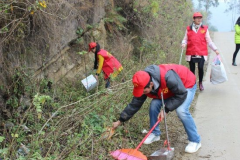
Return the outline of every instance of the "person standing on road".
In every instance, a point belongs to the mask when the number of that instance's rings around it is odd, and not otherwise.
[[[95,55],[94,69],[97,69],[96,74],[95,76],[98,81],[98,77],[102,70],[104,74],[104,80],[106,81],[105,88],[109,88],[110,86],[110,76],[111,74],[113,78],[117,76],[123,69],[123,68],[119,61],[111,54],[105,50],[101,49],[99,44],[95,42],[91,42],[90,44],[89,42],[89,52],[92,51]]]
[[[163,64],[161,65],[151,65],[146,67],[144,71],[139,71],[134,74],[132,80],[134,87],[133,92],[133,96],[134,96],[132,100],[121,113],[119,120],[113,123],[113,129],[115,129],[124,122],[128,120],[141,108],[147,97],[152,98],[149,110],[150,122],[150,128],[152,128],[159,118],[164,119],[164,113],[161,109],[162,105],[161,92],[163,95],[165,106],[165,113],[175,110],[178,116],[182,122],[188,137],[189,143],[185,148],[185,152],[192,153],[196,152],[201,146],[200,138],[194,121],[189,110],[195,94],[196,90],[196,78],[194,74],[186,67],[181,65],[171,64]],[[144,144],[149,144],[155,141],[159,141],[161,132],[159,126],[157,126],[148,137],[144,142]]]
[[[198,12],[195,12],[193,16],[193,23],[189,26],[187,26],[186,32],[184,37],[182,41],[182,48],[185,48],[187,45],[186,54],[186,59],[189,63],[190,70],[195,74],[195,63],[198,63],[199,86],[200,91],[203,91],[204,89],[202,82],[204,73],[204,63],[207,59],[208,54],[208,50],[207,45],[218,55],[219,53],[216,46],[215,45],[212,41],[209,34],[208,28],[209,27],[202,24],[202,14]]]
[[[238,52],[240,48],[240,16],[236,22],[235,27],[235,38],[236,48],[234,53],[233,54],[232,64],[233,66],[237,66],[236,61],[236,57]]]

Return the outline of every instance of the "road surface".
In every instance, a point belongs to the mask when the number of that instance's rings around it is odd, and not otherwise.
[[[214,85],[210,83],[210,78],[211,65],[210,65],[216,54],[212,51],[211,53],[207,69],[207,73],[205,75],[203,85],[204,83],[205,90],[199,94],[196,105],[195,111],[193,115],[201,138],[202,147],[197,153],[191,154],[184,154],[183,160],[240,160],[240,52],[237,58],[237,66],[232,66],[232,56],[235,49],[234,32],[215,32],[212,37],[214,42],[218,48],[224,65],[228,76],[228,81],[222,84]]]

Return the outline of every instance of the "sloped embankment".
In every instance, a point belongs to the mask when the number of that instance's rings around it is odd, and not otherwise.
[[[35,1],[31,3],[24,0],[20,2],[0,2],[0,6],[4,8],[3,21],[1,21],[1,43],[0,47],[1,59],[1,74],[0,81],[2,85],[0,89],[1,99],[1,110],[0,143],[1,147],[0,151],[4,159],[31,159],[110,159],[109,151],[119,148],[134,148],[143,136],[141,130],[149,127],[148,108],[149,100],[144,105],[140,111],[127,123],[119,128],[116,133],[110,141],[102,141],[98,139],[105,128],[118,118],[120,112],[132,98],[131,90],[132,86],[130,80],[134,72],[150,64],[169,63],[178,63],[180,51],[180,43],[185,31],[185,27],[189,22],[189,18],[192,13],[192,6],[191,1],[180,2],[176,1],[144,0],[105,0],[91,1],[87,0],[79,1],[75,0],[63,1]],[[90,41],[98,41],[102,47],[109,51],[120,60],[124,67],[123,73],[113,80],[113,93],[106,93],[101,79],[99,88],[87,94],[79,81],[92,72],[93,60],[93,54],[85,52]],[[178,137],[183,134],[181,124],[171,113],[168,120],[173,147],[176,143],[183,143]],[[141,150],[147,155],[158,148],[160,144],[153,144],[149,146],[143,146]]]

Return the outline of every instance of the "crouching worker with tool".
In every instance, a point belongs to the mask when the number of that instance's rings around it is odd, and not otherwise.
[[[138,71],[133,75],[132,82],[134,86],[133,93],[134,96],[131,103],[130,102],[122,112],[118,121],[113,122],[113,129],[115,129],[124,122],[128,120],[140,109],[147,97],[153,98],[152,99],[149,110],[150,122],[150,128],[154,128],[152,132],[146,139],[143,144],[149,144],[155,141],[159,141],[161,132],[159,126],[154,127],[157,121],[164,118],[164,112],[161,108],[163,104],[162,105],[161,93],[163,94],[163,98],[165,105],[165,110],[166,114],[171,111],[175,110],[178,116],[182,122],[188,137],[189,143],[185,148],[185,152],[189,153],[193,153],[197,151],[201,147],[200,138],[194,121],[189,110],[195,94],[197,86],[196,85],[196,78],[194,74],[186,67],[181,65],[171,64],[164,64],[160,65],[151,65],[146,67],[144,71]]]

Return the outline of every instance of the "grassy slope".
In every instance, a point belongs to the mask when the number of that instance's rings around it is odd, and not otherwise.
[[[32,103],[27,107],[18,112],[17,109],[22,103],[13,107],[13,102],[8,105],[13,113],[13,118],[9,119],[5,119],[1,128],[0,136],[5,138],[1,144],[2,147],[7,149],[0,149],[4,158],[16,159],[16,155],[23,152],[18,152],[21,143],[30,149],[28,155],[24,156],[19,156],[19,159],[104,159],[110,159],[109,152],[121,148],[132,148],[136,147],[143,137],[141,130],[148,129],[149,124],[148,109],[150,101],[149,98],[140,111],[130,120],[122,126],[118,128],[115,135],[108,141],[103,141],[99,139],[101,134],[106,126],[111,126],[112,122],[118,119],[120,113],[131,100],[132,96],[132,90],[131,77],[134,72],[150,64],[171,63],[178,63],[180,54],[180,43],[185,31],[185,27],[189,22],[189,18],[192,13],[192,7],[191,2],[186,2],[151,0],[147,6],[143,7],[140,2],[136,1],[131,5],[122,3],[115,2],[116,8],[122,7],[122,10],[115,11],[105,21],[105,25],[108,30],[108,35],[107,39],[110,47],[109,49],[120,60],[124,67],[124,71],[113,82],[113,93],[107,93],[104,87],[104,82],[100,79],[100,86],[95,90],[87,94],[79,82],[74,82],[62,81],[60,85],[55,83],[50,89],[48,85],[48,80],[42,80],[39,91],[34,85],[30,85],[27,76],[23,74],[19,74],[17,80],[21,79],[21,85],[34,96],[37,92],[41,93],[34,98],[34,106]],[[173,146],[181,146],[185,141],[183,135],[185,134],[181,123],[176,117],[175,113],[170,113],[168,119],[170,138]],[[125,39],[120,37],[126,37],[132,41],[126,41],[134,46],[133,52],[129,53],[121,50],[120,41]],[[149,155],[159,147],[159,143],[155,143],[147,146],[143,146],[141,150],[144,154]],[[24,131],[22,124],[26,125],[32,132]],[[7,127],[6,123],[13,123],[14,127]],[[163,130],[161,145],[165,136],[164,128]],[[121,83],[121,78],[125,78],[125,82]],[[127,21],[120,19],[124,17]],[[133,15],[131,18],[126,15]]]

